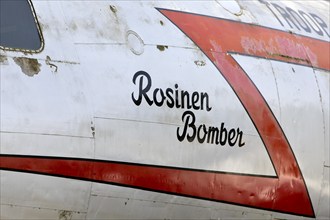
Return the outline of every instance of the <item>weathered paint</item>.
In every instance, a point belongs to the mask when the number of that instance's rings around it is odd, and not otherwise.
[[[165,49],[168,49],[168,46],[164,45],[157,45],[157,49],[160,51],[165,51]]]
[[[25,74],[30,77],[32,77],[40,72],[40,68],[41,64],[39,63],[37,59],[28,58],[22,57],[15,57],[13,59],[17,65],[21,68],[21,71]]]
[[[22,218],[28,216],[41,219],[67,217],[93,219],[124,218],[129,219],[136,218],[147,219],[196,218],[295,219],[314,215],[308,204],[312,204],[317,219],[328,218],[329,178],[326,174],[329,163],[329,119],[329,54],[326,50],[330,42],[322,28],[323,35],[289,26],[273,5],[266,5],[264,1],[238,1],[242,12],[239,16],[215,1],[204,4],[200,2],[144,2],[110,1],[90,2],[35,1],[34,5],[43,30],[46,44],[42,53],[26,55],[25,59],[36,59],[41,65],[39,74],[31,78],[25,76],[11,57],[23,57],[19,52],[7,51],[6,56],[9,65],[1,65],[1,166],[5,171],[1,171],[1,218]],[[134,104],[131,94],[139,94],[139,84],[132,83],[132,76],[139,71],[146,71],[152,79],[151,89],[147,93],[148,98],[161,103],[162,91],[169,101],[167,93],[186,91],[191,102],[203,92],[209,94],[210,111],[189,109],[195,116],[195,125],[221,127],[222,122],[227,129],[238,128],[243,132],[244,147],[218,146],[190,139],[177,140],[176,131],[185,127],[181,117],[187,108],[182,106],[170,108],[171,104],[148,105],[145,96],[139,106]],[[325,2],[300,3],[283,1],[274,3],[288,11],[286,7],[309,14],[316,13],[325,21],[329,20]],[[274,148],[273,140],[282,142],[280,149]],[[163,12],[167,18],[155,8],[164,8]],[[145,77],[141,86],[147,86]],[[279,139],[274,139],[274,134],[278,134]],[[297,196],[298,188],[303,192]]]
[[[0,65],[8,65],[8,60],[6,56],[4,55],[0,55]]]

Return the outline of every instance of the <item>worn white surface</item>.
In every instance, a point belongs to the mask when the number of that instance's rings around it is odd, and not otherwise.
[[[6,59],[1,62],[1,154],[45,155],[46,156],[79,157],[273,176],[274,171],[267,153],[249,117],[231,89],[207,57],[182,32],[157,11],[156,7],[184,11],[266,26],[318,39],[330,41],[324,31],[329,31],[329,1],[283,1],[274,3],[282,7],[288,6],[297,11],[301,10],[307,13],[317,13],[328,25],[328,30],[323,30],[323,36],[290,27],[271,4],[269,7],[259,1],[237,1],[243,13],[235,16],[238,9],[235,2],[218,3],[220,1],[32,1],[42,29],[46,48],[39,54],[24,54],[20,52],[0,51]],[[109,218],[139,218],[139,219],[303,219],[300,217],[141,190],[39,175],[0,171],[1,193],[0,219],[109,219]],[[327,219],[329,216],[329,72],[280,62],[235,55],[234,57],[259,89],[282,127],[291,145],[306,182],[317,217]],[[132,102],[131,93],[137,93],[137,86],[132,83],[132,76],[140,69],[149,73],[152,79],[152,88],[174,88],[174,83],[179,85],[179,88],[190,92],[208,92],[212,111],[194,111],[196,124],[219,126],[223,121],[227,128],[241,128],[246,145],[243,148],[206,144],[180,142],[176,138],[176,128],[182,126],[181,118],[185,109],[150,106],[144,102],[138,107]],[[41,71],[30,78],[15,64],[13,57],[37,58]],[[274,13],[284,25],[281,25]]]

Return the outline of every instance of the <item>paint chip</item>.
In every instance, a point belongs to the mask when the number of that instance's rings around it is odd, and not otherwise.
[[[165,51],[165,49],[168,49],[168,46],[164,45],[157,45],[157,49],[161,51]]]
[[[17,57],[13,58],[15,62],[21,69],[24,74],[30,77],[32,77],[40,72],[40,68],[41,64],[39,63],[37,59],[28,58],[22,57]]]

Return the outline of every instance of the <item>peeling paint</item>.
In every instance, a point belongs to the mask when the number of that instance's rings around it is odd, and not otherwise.
[[[13,59],[18,66],[20,66],[21,69],[24,74],[30,77],[32,77],[40,72],[40,68],[41,64],[39,63],[37,59],[28,58],[22,57],[15,57]]]
[[[115,6],[111,5],[110,4],[110,9],[115,15],[117,11],[117,8]]]
[[[206,62],[201,60],[197,60],[193,62],[198,66],[205,66],[206,64]]]
[[[164,45],[157,45],[157,49],[161,51],[165,51],[165,49],[168,49],[168,46]]]
[[[8,65],[8,60],[6,56],[2,55],[0,55],[0,65]]]
[[[70,211],[63,210],[59,211],[59,220],[70,220],[72,219],[72,215],[73,215],[71,211]]]
[[[272,56],[276,56],[284,58],[290,60],[300,61],[310,64],[310,61],[308,59],[304,59],[290,56],[281,54],[279,54],[267,53]]]

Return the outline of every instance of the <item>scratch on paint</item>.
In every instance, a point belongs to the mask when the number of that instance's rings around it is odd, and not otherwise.
[[[46,62],[48,59],[48,61],[52,61],[54,63],[60,63],[67,64],[78,65],[81,63],[77,62],[70,61],[56,60],[52,60],[48,55],[46,58]]]
[[[274,64],[270,63],[272,72],[273,73],[274,79],[276,86],[277,97],[278,101],[279,109],[279,121],[283,120],[282,119],[282,114],[281,101],[279,93],[278,81],[277,80],[276,75],[274,71],[273,65]]]
[[[272,53],[268,53],[269,55],[274,56],[281,57],[287,59],[296,61],[300,61],[310,64],[310,61],[308,59],[304,59],[290,56],[281,54]]]
[[[45,62],[45,63],[51,67],[52,69],[54,66],[55,69],[54,71],[56,74],[58,67],[50,62],[51,60],[52,59],[48,56],[47,55]]]

